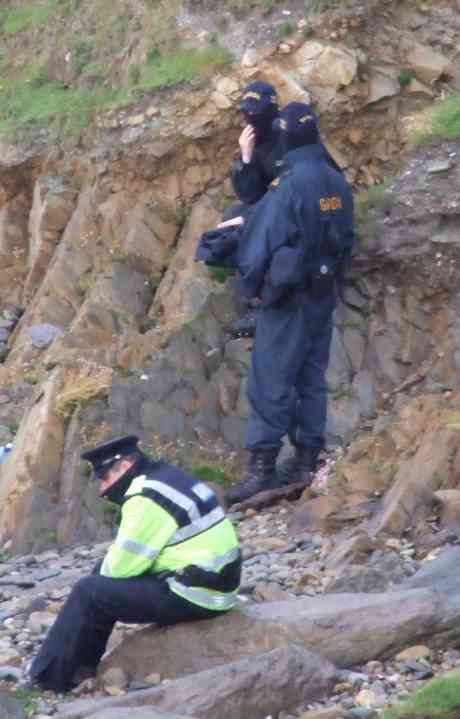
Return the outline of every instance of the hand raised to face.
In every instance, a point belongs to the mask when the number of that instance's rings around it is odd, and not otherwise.
[[[251,161],[255,146],[256,139],[256,135],[254,127],[252,125],[248,124],[244,129],[239,138],[239,144],[241,149],[242,159],[244,163],[248,163]]]

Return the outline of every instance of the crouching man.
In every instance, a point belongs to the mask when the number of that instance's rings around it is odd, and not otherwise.
[[[241,553],[233,526],[221,507],[213,490],[201,481],[162,461],[152,461],[138,448],[138,437],[128,436],[111,441],[83,454],[82,458],[92,463],[94,478],[100,480],[100,496],[121,505],[121,521],[118,532],[101,565],[90,575],[77,582],[45,640],[29,671],[29,679],[44,688],[60,692],[68,691],[86,676],[94,675],[116,621],[127,623],[155,623],[162,626],[218,616],[234,607],[241,574]]]

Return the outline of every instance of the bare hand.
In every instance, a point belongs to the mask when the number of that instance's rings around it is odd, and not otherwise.
[[[242,159],[244,163],[248,163],[251,161],[255,146],[256,136],[255,131],[252,125],[247,125],[241,134],[239,139],[239,143],[241,150],[242,155]]]
[[[227,227],[234,226],[238,226],[244,224],[244,219],[242,216],[238,216],[240,217],[233,218],[229,220],[222,222],[217,225],[217,229],[221,229]]]

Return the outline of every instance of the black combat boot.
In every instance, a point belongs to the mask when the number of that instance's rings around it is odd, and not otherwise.
[[[244,501],[256,494],[263,491],[276,488],[278,484],[276,473],[276,461],[279,451],[278,447],[268,449],[252,451],[250,455],[247,478],[231,489],[226,493],[226,503],[230,505]]]
[[[295,446],[294,454],[287,458],[278,465],[277,472],[279,481],[284,485],[297,483],[301,483],[308,487],[311,484],[316,466],[319,451],[311,448],[299,446]]]
[[[259,309],[255,308],[251,308],[244,316],[234,322],[231,327],[231,334],[235,337],[252,337],[255,335],[257,320],[259,312]]]

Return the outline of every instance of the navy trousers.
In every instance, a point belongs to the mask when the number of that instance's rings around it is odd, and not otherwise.
[[[114,579],[94,574],[77,581],[33,662],[29,677],[43,688],[61,692],[69,691],[78,681],[78,670],[95,670],[105,650],[116,620],[126,623],[155,623],[162,626],[217,616],[221,613],[204,609],[188,602],[172,592],[165,580],[147,575],[125,579]]]
[[[314,299],[306,293],[299,293],[277,305],[263,308],[259,314],[248,382],[248,396],[251,408],[246,435],[246,447],[251,451],[255,450],[281,447],[283,436],[288,435],[292,443],[318,452],[323,448],[327,411],[327,391],[325,375],[328,364],[333,324],[333,313],[336,301],[335,295],[330,294],[321,299]]]

